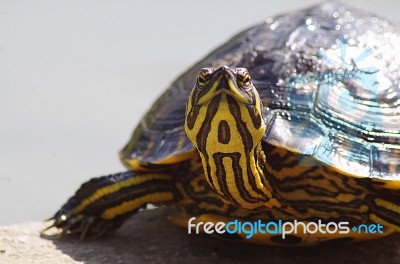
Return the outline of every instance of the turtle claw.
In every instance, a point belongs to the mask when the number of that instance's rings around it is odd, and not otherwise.
[[[95,239],[100,237],[112,231],[116,228],[113,222],[102,219],[100,217],[81,214],[74,215],[70,216],[69,215],[59,211],[55,216],[49,219],[54,221],[51,225],[42,230],[42,236],[47,230],[54,228],[58,228],[62,231],[56,235],[60,237],[65,237],[71,235],[79,235],[79,239],[82,241],[88,238]]]
[[[128,213],[122,215],[118,215],[111,219],[106,219],[102,217],[102,213],[109,207],[109,202],[111,203],[115,202],[112,197],[108,201],[98,202],[99,198],[92,198],[98,196],[97,192],[102,188],[123,180],[131,178],[136,172],[127,172],[125,173],[120,173],[94,178],[83,184],[69,200],[56,212],[54,216],[49,219],[52,223],[49,227],[43,230],[44,231],[54,228],[60,229],[58,236],[62,237],[72,235],[78,236],[82,240],[88,238],[97,238],[109,233],[119,227],[130,214]]]

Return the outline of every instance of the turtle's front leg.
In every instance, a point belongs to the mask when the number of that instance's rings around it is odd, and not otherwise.
[[[131,215],[148,204],[167,204],[176,200],[179,195],[174,186],[173,177],[168,174],[130,171],[92,179],[82,185],[78,190],[61,208],[52,218],[54,224],[48,228],[55,227],[63,229],[62,234],[73,233],[80,234],[81,239],[87,236],[92,237],[99,237],[117,228]]]

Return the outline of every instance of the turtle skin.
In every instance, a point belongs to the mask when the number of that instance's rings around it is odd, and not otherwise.
[[[120,158],[129,171],[93,179],[83,185],[54,216],[54,226],[62,229],[64,233],[78,233],[82,236],[100,236],[117,228],[130,216],[150,204],[175,207],[184,221],[175,220],[183,226],[189,216],[199,216],[209,220],[226,218],[312,221],[318,219],[337,221],[346,220],[353,224],[368,223],[384,223],[387,234],[400,230],[400,66],[399,27],[380,17],[337,2],[329,2],[310,8],[274,17],[239,33],[182,74],[157,100],[135,129],[130,140],[120,153]],[[263,103],[263,114],[267,129],[260,146],[267,163],[263,169],[281,203],[280,207],[268,207],[251,210],[226,202],[207,184],[199,155],[185,133],[184,128],[186,104],[200,68],[206,67],[217,68],[221,65],[247,68]],[[315,240],[299,236],[293,239],[293,244],[317,244],[335,239],[354,240],[370,239],[368,236],[320,237]],[[267,238],[269,244],[289,243],[272,237]]]

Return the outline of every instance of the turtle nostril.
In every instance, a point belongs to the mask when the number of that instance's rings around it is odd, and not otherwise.
[[[228,66],[224,65],[223,65],[219,67],[219,70],[223,72],[228,72],[229,69],[230,71],[230,68]]]
[[[219,72],[219,74],[226,76],[234,75],[234,70],[233,70],[229,67],[225,65],[223,65],[219,67],[216,71],[217,72]]]

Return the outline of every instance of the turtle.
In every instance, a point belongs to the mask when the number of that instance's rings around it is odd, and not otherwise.
[[[171,207],[177,211],[169,219],[174,223],[187,229],[189,234],[196,230],[226,239],[238,240],[269,245],[317,245],[334,242],[352,242],[383,237],[400,231],[400,48],[400,34],[399,27],[373,14],[336,2],[328,2],[302,10],[270,18],[241,32],[216,49],[185,72],[159,97],[137,126],[129,141],[119,154],[128,171],[95,178],[83,184],[52,218],[52,226],[61,229],[63,234],[78,234],[81,238],[102,236],[116,230],[129,217],[150,205]],[[294,223],[301,229],[296,233],[282,228],[277,223]],[[272,229],[249,234],[250,227],[255,224]],[[227,229],[235,224],[238,230]]]

